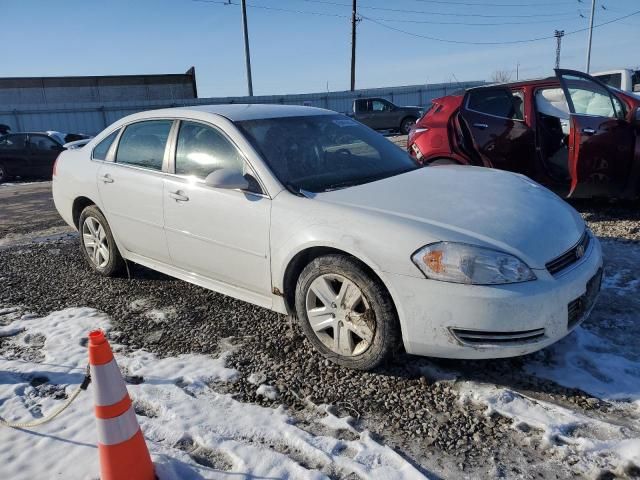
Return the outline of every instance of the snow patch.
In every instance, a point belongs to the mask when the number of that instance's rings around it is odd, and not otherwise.
[[[226,353],[217,358],[201,355],[183,355],[161,359],[146,351],[139,350],[126,355],[116,354],[117,361],[128,378],[137,378],[128,387],[160,480],[216,478],[282,478],[315,479],[353,475],[360,478],[409,479],[424,478],[415,468],[392,450],[377,443],[364,431],[357,440],[347,441],[328,436],[315,435],[297,427],[283,407],[274,409],[239,402],[230,395],[218,393],[211,387],[217,382],[235,381],[239,372],[225,366]],[[89,308],[70,308],[44,317],[13,321],[6,328],[23,332],[3,340],[3,344],[24,344],[27,335],[41,342],[39,360],[0,360],[0,408],[5,420],[23,421],[49,414],[82,380],[87,359],[86,334],[97,327],[109,332],[111,322],[105,314]],[[3,478],[22,479],[62,477],[67,478],[98,478],[98,466],[95,424],[91,394],[82,393],[66,411],[52,422],[33,430],[0,429],[0,462]],[[341,420],[330,419],[330,423],[337,427]],[[122,347],[112,342],[115,351],[122,351]]]
[[[529,374],[548,379],[567,387],[578,388],[590,394],[606,400],[629,401],[633,402],[640,413],[640,364],[616,353],[617,347],[607,340],[592,333],[584,328],[579,327],[569,336],[537,355],[534,360],[526,364],[525,369]]]
[[[278,392],[276,388],[265,384],[261,384],[256,391],[256,395],[264,397],[270,400],[276,400],[278,397]]]
[[[632,437],[638,433],[626,427],[612,424],[589,417],[555,404],[535,399],[509,389],[470,381],[465,381],[457,384],[460,395],[460,401],[465,402],[469,401],[486,406],[486,416],[496,413],[513,420],[513,428],[520,428],[525,425],[541,430],[543,445],[548,448],[552,448],[586,454],[580,467],[589,469],[591,456],[614,456],[624,461],[640,465],[640,448],[633,450],[634,446],[640,445],[640,438]]]

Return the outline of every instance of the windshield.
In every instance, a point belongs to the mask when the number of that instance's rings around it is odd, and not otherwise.
[[[291,189],[318,192],[357,185],[400,174],[421,167],[406,152],[376,132],[345,116],[336,114],[298,117],[285,117],[236,122],[239,127],[262,156],[281,183]]]

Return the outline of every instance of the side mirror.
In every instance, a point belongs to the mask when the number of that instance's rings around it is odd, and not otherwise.
[[[221,168],[209,174],[205,179],[205,185],[216,188],[227,189],[235,189],[246,190],[249,186],[249,182],[239,172],[228,169]]]

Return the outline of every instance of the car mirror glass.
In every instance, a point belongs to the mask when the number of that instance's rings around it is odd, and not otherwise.
[[[236,189],[245,190],[249,187],[249,183],[242,174],[236,171],[228,169],[220,168],[210,173],[205,179],[205,184],[210,187],[226,189]]]

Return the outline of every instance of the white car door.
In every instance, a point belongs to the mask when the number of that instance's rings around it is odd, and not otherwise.
[[[113,162],[104,162],[97,172],[97,183],[104,212],[113,232],[123,247],[130,252],[151,259],[165,263],[171,263],[164,230],[163,199],[163,175],[162,170],[165,163],[167,140],[174,120],[147,120],[128,125],[120,137]]]
[[[212,171],[222,168],[236,171],[244,175],[249,167],[245,159],[231,140],[220,130],[210,125],[192,121],[181,121],[178,130],[173,164],[175,175],[168,175],[164,181],[164,200],[165,228],[170,254],[175,265],[189,272],[203,276],[217,283],[218,291],[267,306],[271,305],[271,287],[269,251],[269,232],[271,200],[261,193],[261,189],[257,182],[250,188],[251,192],[210,187],[204,184],[204,180]]]

